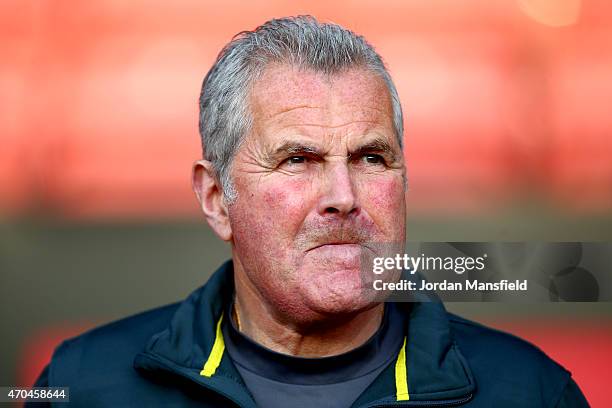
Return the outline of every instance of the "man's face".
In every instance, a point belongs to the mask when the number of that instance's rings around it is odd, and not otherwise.
[[[233,162],[232,175],[238,198],[229,208],[234,260],[238,272],[242,269],[250,283],[266,302],[283,315],[305,320],[315,320],[325,315],[351,313],[372,307],[372,299],[363,296],[360,263],[361,257],[371,258],[376,250],[372,243],[403,243],[405,236],[405,171],[402,153],[394,132],[391,100],[384,81],[370,72],[357,69],[329,76],[284,65],[268,67],[254,86],[250,98],[253,126],[237,153]]]

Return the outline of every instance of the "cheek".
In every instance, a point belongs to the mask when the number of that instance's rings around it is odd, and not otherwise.
[[[403,181],[395,179],[384,179],[372,180],[365,189],[363,205],[370,215],[379,226],[384,226],[384,230],[388,233],[395,234],[399,231],[403,231],[405,227],[405,191]]]
[[[286,227],[295,227],[297,230],[307,215],[309,203],[312,196],[310,193],[312,185],[306,181],[300,180],[291,180],[287,181],[283,180],[282,182],[269,183],[261,186],[260,194],[264,203],[269,210],[268,215],[277,227],[281,227],[284,221]]]
[[[248,193],[238,198],[241,217],[248,225],[243,225],[251,231],[251,235],[256,234],[265,234],[259,236],[258,243],[262,236],[282,238],[293,238],[307,215],[311,188],[311,184],[304,180],[280,180],[267,180],[247,186],[241,186],[241,190]]]
[[[381,211],[392,211],[397,212],[399,207],[403,207],[404,197],[404,190],[403,183],[395,178],[391,179],[384,179],[380,178],[378,179],[367,182],[365,188],[365,193],[367,201],[373,205]]]

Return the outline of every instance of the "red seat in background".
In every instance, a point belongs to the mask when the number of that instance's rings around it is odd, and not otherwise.
[[[585,321],[574,319],[561,320],[557,318],[552,321],[537,319],[527,321],[518,318],[514,320],[487,320],[485,324],[516,335],[534,344],[552,358],[571,372],[574,379],[578,384],[592,407],[610,407],[608,391],[610,386],[609,382],[612,364],[612,323],[608,320],[589,320]]]
[[[65,340],[76,336],[95,326],[95,322],[83,322],[79,323],[70,323],[41,327],[33,331],[28,338],[23,340],[21,349],[16,363],[17,371],[16,376],[18,386],[32,386],[46,365],[48,364],[55,349]]]

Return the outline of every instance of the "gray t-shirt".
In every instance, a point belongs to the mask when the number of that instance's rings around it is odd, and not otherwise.
[[[258,406],[268,408],[284,407],[307,408],[316,407],[329,408],[349,407],[386,367],[395,360],[403,341],[405,333],[404,322],[399,306],[393,303],[387,303],[380,328],[365,344],[344,354],[322,358],[301,358],[275,352],[258,344],[238,331],[232,319],[225,319],[222,329],[228,353]],[[232,317],[231,308],[225,313]]]

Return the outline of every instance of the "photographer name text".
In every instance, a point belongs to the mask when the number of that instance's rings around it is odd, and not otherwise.
[[[381,291],[481,291],[527,291],[528,287],[528,280],[520,280],[510,281],[505,279],[494,282],[483,282],[476,280],[466,280],[463,282],[457,282],[445,280],[440,282],[432,282],[422,281],[416,282],[404,279],[396,282],[386,282],[382,280],[375,280],[373,283],[374,290]]]

